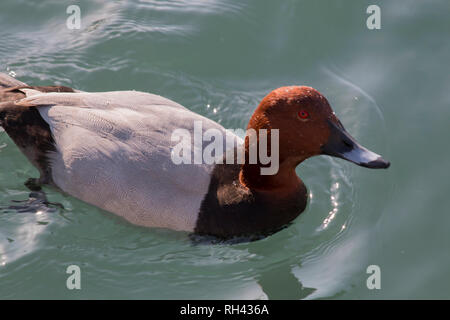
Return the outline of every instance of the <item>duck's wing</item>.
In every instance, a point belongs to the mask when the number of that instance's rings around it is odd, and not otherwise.
[[[163,227],[180,230],[193,230],[202,200],[208,189],[213,164],[175,164],[172,158],[173,147],[180,141],[172,141],[172,135],[176,129],[180,129],[193,134],[201,122],[201,134],[210,129],[214,129],[226,136],[224,128],[215,122],[197,114],[170,100],[156,95],[133,91],[90,93],[43,93],[31,88],[24,88],[27,97],[15,103],[17,107],[38,111],[39,115],[48,126],[53,140],[54,149],[47,150],[47,172],[56,186],[75,197],[122,216],[133,223],[141,225]],[[192,139],[191,147],[193,151],[197,146]],[[202,141],[202,148],[208,143]]]

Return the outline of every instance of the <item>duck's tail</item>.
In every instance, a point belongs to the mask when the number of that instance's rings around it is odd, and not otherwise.
[[[18,80],[11,76],[4,73],[0,73],[0,126],[2,126],[2,123],[5,116],[5,113],[8,103],[17,99],[22,98],[24,96],[22,93],[12,90],[14,88],[27,86],[26,84]]]
[[[15,78],[4,73],[0,73],[0,88],[6,88],[20,86],[26,86],[26,84],[16,79]]]

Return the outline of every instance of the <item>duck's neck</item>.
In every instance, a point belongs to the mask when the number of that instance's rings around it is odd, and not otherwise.
[[[250,164],[246,163],[242,165],[239,175],[239,179],[242,185],[252,190],[265,193],[277,194],[281,196],[287,196],[291,195],[304,187],[303,183],[294,170],[302,160],[287,159],[280,162],[279,168],[276,174],[270,175],[262,175],[261,172],[262,164]]]

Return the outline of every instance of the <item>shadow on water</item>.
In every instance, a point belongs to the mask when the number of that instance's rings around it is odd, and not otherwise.
[[[260,273],[255,277],[258,284],[269,299],[289,299],[293,300],[298,299],[303,299],[317,290],[313,288],[304,287],[300,280],[292,273],[291,265],[281,264],[277,266]]]
[[[293,262],[293,266],[290,262],[283,261],[267,266],[263,266],[252,276],[254,280],[268,299],[288,299],[293,300],[306,298],[318,289],[304,286],[299,278],[293,273],[293,268],[300,268],[301,264],[297,261]],[[193,246],[228,246],[231,248],[240,245],[244,245],[257,242],[263,240],[269,240],[268,237],[281,230],[277,230],[269,234],[238,237],[234,237],[230,239],[223,239],[212,236],[199,235],[195,234],[189,234],[188,237]],[[248,254],[253,254],[260,257],[265,256],[264,252],[257,247],[247,246]],[[292,223],[282,228],[288,228]],[[264,257],[264,259],[269,259],[269,257]]]

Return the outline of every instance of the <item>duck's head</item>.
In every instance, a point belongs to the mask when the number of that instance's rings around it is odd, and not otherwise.
[[[251,118],[247,129],[255,129],[258,133],[258,129],[279,129],[279,148],[280,168],[284,162],[295,166],[307,158],[318,155],[327,155],[341,158],[367,168],[388,168],[390,163],[377,154],[361,146],[346,130],[332,109],[326,98],[316,90],[310,87],[302,86],[290,86],[279,88],[271,92],[263,99]]]

